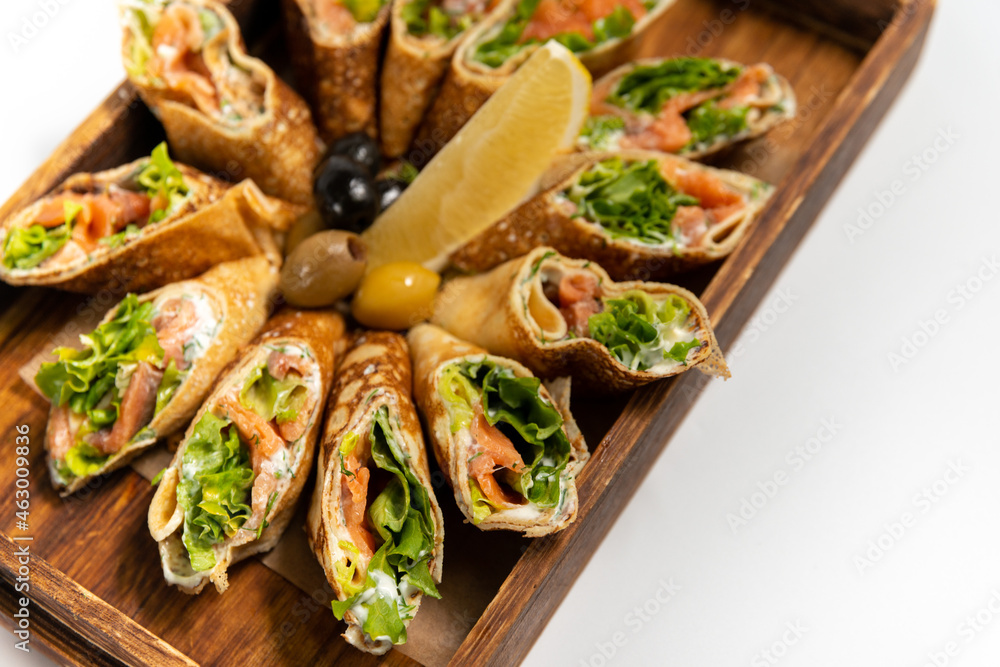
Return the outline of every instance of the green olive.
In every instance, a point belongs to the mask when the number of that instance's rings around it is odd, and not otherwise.
[[[291,255],[301,242],[307,238],[327,228],[326,227],[319,214],[315,209],[310,209],[308,212],[293,223],[287,234],[285,242],[285,252],[286,256]]]
[[[286,300],[292,305],[302,307],[319,307],[328,306],[350,295],[358,285],[364,273],[367,260],[367,247],[356,234],[339,230],[329,230],[314,234],[302,241],[288,257],[281,271],[281,288]]]
[[[364,277],[352,303],[352,313],[357,321],[369,328],[397,330],[409,328],[430,317],[436,292],[441,280],[439,275],[414,262],[393,262],[376,267]]]

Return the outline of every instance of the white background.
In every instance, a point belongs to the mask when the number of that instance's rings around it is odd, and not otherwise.
[[[1000,272],[999,92],[998,87],[1000,5],[990,0],[942,1],[918,70],[729,355],[733,380],[712,382],[531,651],[526,665],[708,665],[907,666],[1000,664],[1000,613],[1000,586],[1000,394],[997,390]],[[38,0],[4,0],[0,9],[0,199],[5,199],[122,77],[115,10],[108,0],[63,0],[53,18],[15,52],[9,38],[38,8]],[[0,636],[0,664],[39,664],[13,650],[10,635]],[[866,230],[858,226],[859,209],[875,212]],[[914,155],[934,162],[918,167]]]

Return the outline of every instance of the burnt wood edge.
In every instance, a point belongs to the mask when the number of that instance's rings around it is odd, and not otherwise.
[[[658,383],[636,393],[579,478],[581,505],[577,521],[562,533],[533,541],[449,664],[457,666],[470,664],[513,665],[522,661],[615,519],[617,518],[707,382],[703,375],[689,372],[672,381]],[[813,147],[804,153],[759,225],[722,267],[701,298],[718,325],[715,330],[724,349],[731,344],[805,234],[903,86],[916,64],[934,9],[934,0],[921,0],[915,12],[890,27],[868,55],[818,131]]]
[[[198,664],[135,622],[117,609],[94,595],[30,550],[31,541],[14,542],[7,534],[0,534],[0,578],[4,583],[2,612],[6,620],[11,620],[18,597],[28,597],[32,631],[38,631],[37,637],[54,652],[76,663],[89,660],[95,665],[124,664],[191,667]],[[27,595],[13,591],[19,565],[16,551],[23,546],[29,547],[30,589]],[[13,600],[7,601],[8,589]]]

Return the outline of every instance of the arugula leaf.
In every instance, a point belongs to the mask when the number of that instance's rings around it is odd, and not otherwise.
[[[37,266],[60,250],[70,238],[74,219],[83,208],[80,204],[64,199],[64,223],[48,230],[40,224],[33,224],[27,227],[19,227],[9,230],[3,249],[3,265],[10,269],[29,269]]]
[[[296,419],[308,395],[308,390],[302,378],[290,373],[282,380],[276,380],[270,373],[265,364],[261,364],[250,373],[240,392],[240,402],[243,407],[253,411],[267,421],[274,419],[280,424]]]
[[[576,182],[561,193],[578,207],[577,215],[600,225],[611,238],[625,238],[648,244],[674,243],[671,225],[679,206],[700,205],[700,199],[678,192],[665,180],[654,160],[627,162],[618,156],[599,162],[579,176]]]
[[[434,552],[434,526],[429,494],[408,465],[408,457],[392,434],[387,407],[381,406],[375,414],[370,435],[372,462],[393,477],[368,508],[369,521],[383,542],[368,564],[366,580],[361,588],[353,584],[355,565],[353,561],[349,566],[338,564],[335,577],[349,598],[332,602],[332,611],[340,621],[349,609],[360,603],[367,610],[361,629],[371,637],[387,637],[395,644],[406,642],[406,621],[410,619],[399,586],[405,582],[420,589],[426,596],[440,597],[427,566]],[[357,556],[357,547],[346,548],[342,542],[342,547]],[[383,594],[388,590],[396,591],[391,597]]]
[[[165,371],[157,392],[154,416],[160,412],[169,402],[175,394],[177,389],[187,376],[189,372],[178,370],[174,359],[172,357]]]
[[[690,151],[704,145],[709,145],[719,138],[736,136],[747,128],[747,115],[749,111],[749,106],[739,106],[726,109],[720,108],[715,101],[709,100],[686,113],[687,124],[692,134],[690,142],[680,152]]]
[[[166,142],[161,142],[152,151],[149,160],[136,177],[136,182],[144,188],[152,200],[151,204],[159,204],[164,207],[151,210],[149,222],[153,223],[158,222],[174,212],[189,195],[190,191],[184,180],[183,175],[169,158]]]
[[[665,60],[654,65],[638,66],[622,77],[605,101],[631,111],[658,114],[666,101],[683,93],[701,91],[724,87],[735,80],[743,70],[739,67],[725,65],[715,59],[682,57]]]
[[[249,449],[241,443],[236,430],[230,421],[206,412],[195,426],[184,451],[181,467],[181,479],[177,488],[177,500],[184,513],[183,541],[195,571],[206,571],[215,567],[214,545],[235,534],[251,515],[250,498],[254,475],[249,456]]]
[[[589,149],[594,150],[609,150],[614,148],[616,140],[624,134],[625,122],[622,117],[611,115],[601,115],[588,117],[581,132],[581,136]]]
[[[690,341],[676,341],[670,339],[676,336],[673,329],[686,327],[690,312],[690,305],[679,296],[671,295],[659,308],[648,294],[639,290],[631,290],[618,299],[603,299],[604,310],[588,318],[590,337],[604,345],[618,361],[633,370],[646,370],[668,357],[680,363],[686,363],[688,351],[701,346],[702,342],[695,338]]]

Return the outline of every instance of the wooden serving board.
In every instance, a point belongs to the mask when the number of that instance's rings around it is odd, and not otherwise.
[[[52,490],[44,464],[43,438],[48,404],[18,378],[18,370],[37,353],[63,342],[63,327],[82,312],[104,312],[123,295],[110,293],[85,298],[36,288],[16,289],[0,284],[0,495],[6,503],[0,516],[0,612],[9,626],[18,604],[16,549],[29,545],[32,648],[43,648],[59,661],[87,665],[148,664],[162,665],[385,664],[509,665],[520,662],[706,383],[703,375],[692,372],[610,401],[588,402],[574,398],[574,408],[594,455],[579,478],[580,506],[577,522],[560,534],[534,540],[498,533],[483,533],[465,523],[444,493],[447,537],[442,602],[426,600],[411,628],[411,644],[379,658],[358,652],[340,638],[343,627],[333,617],[320,590],[303,590],[254,558],[230,570],[230,590],[221,596],[209,590],[193,598],[164,585],[155,545],[146,529],[146,513],[154,489],[133,470],[120,471],[63,501]],[[890,0],[679,0],[648,33],[637,55],[700,55],[769,63],[792,82],[799,100],[798,116],[772,133],[713,159],[715,165],[741,170],[778,185],[776,195],[739,248],[727,260],[677,280],[702,296],[724,349],[730,345],[898,93],[918,58],[934,8],[934,0],[911,0],[898,6]],[[164,134],[127,82],[110,95],[0,209],[0,218],[45,193],[72,172],[106,169],[148,153]],[[278,22],[276,4],[243,0],[233,5],[249,43],[263,48],[264,56],[283,53],[283,43],[265,28]],[[16,487],[15,444],[17,426],[28,427],[30,443],[30,516],[28,530],[18,530],[13,505]]]

